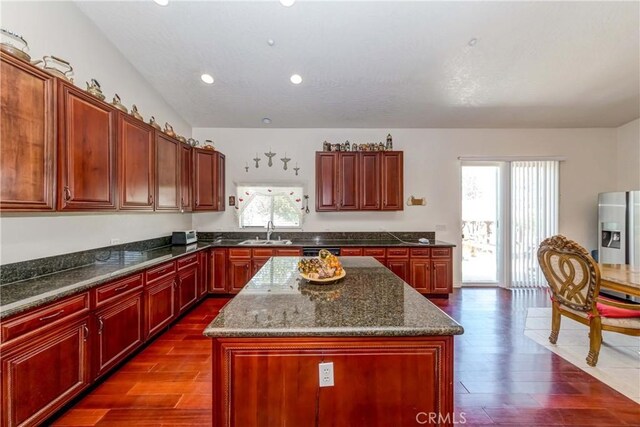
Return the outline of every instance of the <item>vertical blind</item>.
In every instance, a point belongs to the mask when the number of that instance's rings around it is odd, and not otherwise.
[[[558,227],[558,205],[559,161],[513,161],[511,167],[511,287],[516,288],[545,286],[545,281],[537,260],[537,248],[542,240],[557,233]]]

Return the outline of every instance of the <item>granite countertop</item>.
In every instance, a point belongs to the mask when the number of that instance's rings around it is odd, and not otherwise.
[[[405,336],[458,335],[463,333],[463,327],[399,278],[372,257],[340,257],[347,276],[334,285],[313,285],[306,283],[299,278],[297,267],[298,257],[277,257],[269,260],[236,297],[226,304],[219,314],[204,331],[204,335],[211,337],[289,337],[312,336]]]
[[[351,246],[355,247],[370,246],[374,247],[387,246],[452,247],[456,246],[449,243],[437,241],[427,245],[396,240],[358,239],[294,239],[291,244],[257,245],[238,245],[243,239],[228,239],[203,240],[194,245],[184,246],[164,246],[143,250],[127,250],[107,251],[106,260],[87,263],[76,267],[64,269],[48,274],[38,275],[34,277],[0,285],[0,320],[8,317],[55,301],[67,296],[79,293],[96,286],[143,270],[160,263],[194,252],[212,247],[230,247],[234,246],[251,248],[294,247],[342,247]]]
[[[123,277],[173,259],[208,248],[210,244],[202,243],[186,246],[167,246],[145,251],[119,251],[115,253],[105,261],[100,261],[87,265],[0,286],[0,319],[32,309],[60,299],[64,297],[79,293],[101,284]]]

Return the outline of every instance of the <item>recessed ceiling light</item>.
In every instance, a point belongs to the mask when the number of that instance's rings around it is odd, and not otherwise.
[[[155,3],[161,6],[167,6],[169,2],[169,0],[153,0]]]
[[[280,0],[280,2],[283,6],[287,7],[291,7],[295,2],[295,0]]]
[[[269,46],[273,46],[275,45],[275,41],[273,39],[269,39],[268,38],[267,43]]]
[[[475,46],[478,40],[477,38],[473,38],[469,40],[468,45],[472,47]]]
[[[201,80],[205,83],[210,84],[214,83],[214,79],[210,74],[206,74],[206,73],[201,75]]]
[[[302,82],[302,78],[301,76],[297,74],[293,74],[290,78],[291,83],[298,85],[299,84]]]
[[[265,124],[271,124],[271,122],[272,122],[270,118],[266,118],[266,117],[262,119],[262,123]]]

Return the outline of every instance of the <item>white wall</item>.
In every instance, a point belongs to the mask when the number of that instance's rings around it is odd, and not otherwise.
[[[30,43],[32,59],[40,58],[44,55],[55,55],[69,61],[75,69],[75,84],[85,89],[85,81],[95,77],[100,83],[109,102],[116,91],[129,109],[134,102],[147,121],[152,114],[162,123],[168,120],[181,135],[190,136],[191,127],[141,76],[121,54],[77,7],[73,2],[11,2],[3,1],[1,5],[1,27],[20,34]],[[111,238],[118,238],[125,242],[161,236],[173,230],[189,228],[191,224],[191,215],[155,214],[121,214],[46,216],[25,215],[0,218],[1,247],[0,260],[2,264],[108,245]]]
[[[616,190],[621,191],[636,190],[640,190],[640,118],[617,128],[617,186]]]
[[[616,186],[616,175],[602,161],[615,152],[616,129],[398,129],[390,131],[393,136],[395,149],[405,151],[405,196],[427,197],[427,207],[406,206],[403,212],[376,213],[366,212],[338,213],[315,213],[315,151],[320,150],[325,139],[332,143],[348,140],[357,143],[383,141],[388,133],[386,129],[245,129],[193,128],[194,137],[200,140],[211,138],[216,142],[216,147],[227,156],[227,194],[234,194],[236,182],[288,181],[305,183],[310,199],[310,213],[305,220],[304,231],[374,231],[378,230],[415,231],[435,231],[436,227],[445,229],[437,232],[437,238],[460,245],[461,204],[459,156],[565,156],[567,160],[561,163],[560,194],[560,231],[591,249],[596,246],[597,193]],[[224,213],[193,214],[193,225],[197,230],[208,231],[237,229],[234,210],[228,207]],[[276,160],[273,168],[266,167],[266,160],[262,160],[259,169],[255,169],[251,160],[256,154],[268,151],[270,147],[278,154],[274,159],[279,159],[285,153],[301,166],[300,176],[295,177],[292,171],[282,171],[282,162]],[[460,281],[459,254],[458,249],[455,270],[455,284]],[[248,174],[244,168],[246,162],[251,166]]]

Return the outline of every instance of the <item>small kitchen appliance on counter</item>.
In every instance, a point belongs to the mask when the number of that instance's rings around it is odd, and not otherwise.
[[[198,241],[197,236],[197,232],[194,230],[190,230],[186,231],[177,231],[172,233],[172,237],[171,242],[172,245],[188,245],[196,243]]]

